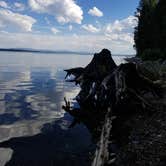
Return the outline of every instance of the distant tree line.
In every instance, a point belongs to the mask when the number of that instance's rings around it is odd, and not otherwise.
[[[166,0],[141,0],[138,9],[137,7],[137,11],[135,14],[138,19],[138,24],[136,28],[135,27],[134,38],[135,44],[134,46],[136,50],[138,56],[145,60],[147,60],[166,59]]]

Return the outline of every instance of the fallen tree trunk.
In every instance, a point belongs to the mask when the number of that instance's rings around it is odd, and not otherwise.
[[[144,111],[155,110],[155,109],[151,103],[145,99],[144,94],[150,93],[154,96],[161,97],[161,91],[160,87],[156,86],[150,79],[146,78],[138,72],[136,64],[132,63],[128,63],[117,66],[113,60],[111,54],[109,50],[104,49],[99,53],[94,55],[93,60],[84,68],[77,68],[66,70],[68,76],[72,75],[76,77],[72,80],[77,84],[79,84],[81,89],[76,99],[80,105],[80,109],[75,110],[75,109],[70,107],[70,103],[66,101],[66,105],[62,108],[75,117],[74,125],[79,121],[83,121],[83,122],[88,128],[91,132],[95,132],[97,127],[100,134],[92,134],[94,135],[98,135],[98,147],[95,153],[94,159],[92,165],[97,166],[111,165],[116,159],[111,155],[115,152],[111,152],[109,148],[111,140],[112,130],[112,120],[114,116],[120,117],[124,114],[133,113],[144,110]],[[96,118],[97,122],[93,120],[94,111],[95,109],[95,114],[99,114],[100,118]],[[87,109],[92,113],[88,113]]]
[[[112,122],[114,119],[113,115],[112,117],[111,114],[111,110],[112,109],[108,108],[108,111],[105,117],[105,119],[104,124],[102,129],[100,138],[98,144],[98,148],[97,148],[94,156],[95,156],[92,163],[92,166],[104,166],[106,164],[110,164],[114,163],[114,162],[116,159],[113,152],[112,154],[109,150],[109,146],[111,142],[110,143],[110,138],[112,126]]]

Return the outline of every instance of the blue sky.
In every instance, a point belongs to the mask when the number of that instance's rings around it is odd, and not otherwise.
[[[11,48],[11,47],[44,49],[59,50],[82,51],[96,52],[104,47],[109,49],[116,54],[131,54],[135,53],[133,46],[133,30],[137,23],[134,13],[140,0],[76,0],[78,1],[70,0],[4,0],[0,0],[0,47]]]

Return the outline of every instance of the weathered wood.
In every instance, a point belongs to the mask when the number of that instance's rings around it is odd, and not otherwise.
[[[112,119],[110,118],[111,110],[112,109],[108,108],[108,111],[105,117],[105,121],[103,126],[100,138],[98,144],[98,148],[96,149],[95,156],[92,163],[92,166],[103,166],[107,163],[111,164],[111,163],[115,161],[116,158],[112,158],[110,161],[110,154],[109,150],[110,138],[112,126]]]
[[[120,117],[124,113],[132,110],[132,113],[137,110],[154,110],[153,106],[150,102],[145,99],[144,94],[149,93],[156,97],[161,97],[161,89],[154,82],[140,74],[135,63],[128,63],[117,66],[113,60],[111,54],[109,50],[104,49],[99,53],[94,55],[93,60],[84,68],[77,68],[66,70],[68,76],[71,74],[75,76],[75,78],[73,81],[79,84],[81,89],[79,93],[76,98],[80,105],[80,109],[75,109],[70,107],[70,103],[65,100],[66,106],[63,106],[63,109],[70,113],[71,115],[75,117],[75,121],[73,122],[72,126],[76,124],[79,121],[83,121],[83,122],[91,132],[95,132],[95,128],[100,128],[100,137],[98,143],[98,147],[96,151],[92,166],[100,166],[109,165],[115,161],[115,158],[111,158],[112,153],[108,148],[111,140],[112,120],[114,116]],[[93,121],[92,119],[94,112],[91,110],[96,110],[95,114],[98,114],[104,118],[98,118],[97,121]],[[87,107],[90,112],[86,111]]]

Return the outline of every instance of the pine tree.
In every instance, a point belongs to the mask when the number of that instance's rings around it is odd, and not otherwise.
[[[156,17],[158,28],[158,42],[159,46],[158,46],[164,54],[165,52],[166,54],[166,0],[160,0],[157,6],[156,11]]]
[[[158,0],[141,0],[138,8],[137,9],[136,16],[138,19],[138,25],[135,29],[134,38],[135,44],[135,48],[137,52],[137,55],[140,56],[144,53],[145,50],[149,50],[157,47],[156,44],[156,42],[154,42],[156,39],[156,34],[155,36],[157,30],[156,26],[155,17],[155,10],[158,3]]]

